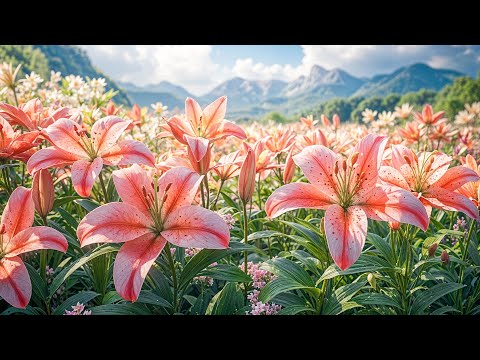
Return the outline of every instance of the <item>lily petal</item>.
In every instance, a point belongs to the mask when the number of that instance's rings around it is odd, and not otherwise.
[[[381,167],[378,174],[381,180],[388,184],[389,184],[408,190],[411,188],[403,176],[399,171],[394,168],[390,166],[381,166]]]
[[[30,227],[20,232],[11,239],[5,249],[6,255],[8,258],[19,255],[26,252],[43,249],[51,249],[60,251],[65,253],[68,247],[68,244],[63,234],[56,230],[45,226],[40,226],[36,227]]]
[[[196,162],[200,162],[205,156],[208,150],[209,142],[209,140],[201,137],[193,137],[186,134],[185,133],[184,137],[193,155]]]
[[[107,116],[94,123],[91,130],[91,135],[95,149],[100,154],[109,149],[114,145],[125,130],[129,125],[132,121],[126,121],[118,117],[114,116]]]
[[[20,257],[16,256],[15,257],[3,258],[0,262],[0,296],[11,305],[18,308],[26,308],[30,300],[32,292],[32,287],[28,272],[23,262]]]
[[[158,190],[159,197],[162,197],[168,185],[167,198],[163,205],[162,212],[162,217],[167,220],[170,215],[170,213],[181,207],[192,204],[201,182],[204,178],[190,169],[183,167],[178,167],[169,170],[159,179]]]
[[[433,183],[432,187],[440,187],[446,190],[452,191],[457,189],[463,185],[469,182],[477,182],[480,178],[477,173],[473,170],[463,166],[457,166],[447,170],[443,176],[434,183]]]
[[[192,126],[189,121],[185,121],[177,117],[172,117],[167,121],[167,125],[168,125],[172,134],[176,139],[178,141],[186,145],[187,143],[183,136],[186,134],[192,136],[196,136],[195,130],[192,127]]]
[[[115,288],[121,297],[125,299],[133,302],[137,300],[141,290],[144,281],[151,267],[156,259],[160,254],[166,244],[166,240],[161,236],[155,237],[155,234],[147,234],[126,243],[121,247],[117,255],[114,263],[113,274]]]
[[[69,119],[64,118],[60,119],[51,125],[44,130],[47,135],[50,142],[56,147],[66,152],[82,157],[88,156],[84,147],[82,143],[81,137],[76,133],[81,130],[79,125],[73,121]]]
[[[95,181],[103,167],[103,162],[102,158],[98,157],[92,162],[85,160],[79,160],[74,163],[72,167],[71,172],[72,183],[76,192],[83,197],[89,197],[93,186]]]
[[[337,155],[331,150],[321,145],[315,145],[304,148],[299,154],[292,156],[293,161],[298,165],[310,183],[316,186],[321,191],[335,200],[337,199],[336,191],[337,185],[333,177],[335,161],[337,160]]]
[[[17,234],[33,225],[34,219],[34,205],[31,190],[21,186],[13,191],[7,203],[2,215],[1,224],[5,226],[5,235],[9,240]]]
[[[275,190],[268,199],[265,205],[265,210],[269,218],[274,218],[288,211],[300,208],[320,209],[324,209],[333,203],[332,202],[331,198],[323,193],[313,185],[305,183],[297,183],[287,184]]]
[[[207,133],[209,138],[212,138],[212,142],[229,136],[233,136],[238,138],[242,140],[246,140],[247,136],[244,130],[239,126],[228,120],[224,120],[219,123],[213,125],[208,129]]]
[[[221,122],[224,118],[226,113],[227,101],[227,96],[221,96],[203,109],[203,114],[204,118],[202,120],[203,124],[203,128],[208,130],[212,126],[216,124]]]
[[[146,171],[138,165],[136,164],[128,168],[113,171],[112,176],[116,189],[122,201],[135,207],[143,213],[147,217],[149,217],[148,206],[147,202],[143,193],[143,187],[146,193],[153,193],[153,190],[151,186],[151,181]]]
[[[335,204],[328,207],[325,216],[325,229],[328,246],[331,256],[338,267],[342,270],[348,269],[359,257],[364,245],[367,232],[368,221],[365,212],[360,208],[355,206],[349,207],[346,211],[340,206]]]
[[[417,197],[410,192],[400,188],[389,186],[381,186],[373,189],[364,197],[363,201],[356,204],[359,207],[363,209],[367,217],[374,220],[405,223],[414,225],[426,231],[429,224],[429,218],[424,206]]]
[[[202,117],[202,110],[198,102],[193,99],[188,97],[185,101],[185,114],[188,120],[192,125],[194,129],[198,128],[201,124],[201,122],[205,119],[201,119]]]
[[[473,219],[478,219],[479,217],[478,209],[472,201],[466,197],[458,193],[440,188],[435,187],[431,187],[425,195],[424,193],[423,199],[430,203],[433,207],[449,211],[459,211],[464,213],[468,216]]]
[[[224,249],[228,247],[230,236],[230,232],[228,227],[224,220],[217,214],[212,211],[206,209],[198,206],[185,206],[174,210],[167,219],[164,224],[164,230],[160,233],[166,240],[180,247],[191,247],[213,249]]]
[[[30,157],[27,163],[27,169],[30,174],[32,174],[39,170],[48,168],[53,167],[62,167],[73,164],[73,163],[81,158],[76,155],[71,154],[54,147],[49,147],[38,151]]]
[[[133,140],[125,140],[112,146],[109,150],[102,153],[101,156],[105,163],[109,165],[119,165],[142,164],[154,167],[155,165],[155,158],[151,151],[141,142]]]
[[[77,229],[77,236],[82,247],[94,243],[117,243],[130,241],[135,239],[150,232],[152,221],[131,205],[125,203],[113,202],[101,206],[88,213],[80,223]]]

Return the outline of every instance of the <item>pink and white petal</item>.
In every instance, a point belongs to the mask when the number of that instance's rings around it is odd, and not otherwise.
[[[102,158],[98,157],[92,162],[85,160],[79,160],[74,163],[72,167],[71,172],[72,183],[75,190],[80,196],[85,197],[89,197],[95,181],[99,175],[103,167],[103,162]]]
[[[193,99],[188,97],[185,101],[185,114],[189,122],[192,124],[195,129],[199,127],[201,125],[202,119],[202,110],[198,102]]]
[[[16,256],[14,257],[6,258],[6,257],[0,260],[0,296],[11,305],[17,308],[26,308],[30,300],[32,292],[32,287],[30,278],[27,270],[23,262],[20,257]]]
[[[416,161],[413,157],[412,151],[408,148],[406,146],[400,145],[392,145],[392,156],[391,154],[392,160],[392,165],[394,168],[399,170],[403,165],[407,165],[405,158],[406,157],[410,160],[411,164],[417,163],[416,162]]]
[[[135,164],[128,168],[113,171],[112,176],[117,192],[124,203],[130,204],[142,212],[146,217],[150,217],[148,210],[148,205],[144,195],[144,188],[146,194],[153,194],[153,190],[151,184],[151,180],[146,170]]]
[[[94,123],[91,130],[91,135],[94,146],[97,151],[97,153],[101,154],[111,148],[117,141],[132,121],[126,121],[118,117],[114,116],[107,116]]]
[[[473,170],[463,166],[457,166],[447,170],[443,176],[431,186],[435,187],[439,187],[450,191],[454,191],[463,185],[470,182],[477,182],[480,178],[477,173]]]
[[[321,145],[314,145],[305,148],[298,154],[292,157],[293,160],[300,168],[310,183],[317,187],[322,192],[335,200],[337,199],[337,184],[334,178],[334,166],[338,156],[331,150]]]
[[[81,137],[76,133],[83,129],[81,129],[80,125],[69,119],[64,118],[60,119],[51,125],[44,130],[47,135],[50,142],[56,147],[66,152],[76,155],[81,158],[87,156],[87,154],[82,143]]]
[[[452,160],[452,158],[445,154],[441,153],[435,155],[427,180],[427,185],[431,185],[438,181],[447,171]],[[420,164],[424,161],[423,158],[429,154],[422,153],[419,157],[419,162]]]
[[[101,206],[93,210],[84,217],[77,228],[77,236],[82,247],[88,245],[96,243],[117,243],[130,241],[151,232],[152,220],[144,215],[135,207],[126,203],[112,202]]]
[[[154,167],[155,165],[155,160],[154,156],[147,146],[138,141],[132,140],[125,140],[114,145],[108,150],[101,154],[101,156],[105,163],[109,165],[119,165],[142,164]]]
[[[19,125],[27,129],[32,130],[33,124],[31,120],[25,112],[13,106],[6,103],[0,103],[0,115],[4,116],[8,116],[10,120],[10,124]]]
[[[476,160],[469,154],[467,154],[465,161],[465,166],[477,172],[478,172],[478,166]]]
[[[390,166],[381,166],[381,167],[378,174],[380,179],[384,182],[388,184],[392,185],[408,190],[410,189],[410,186],[400,172],[394,168]]]
[[[114,263],[113,274],[115,288],[119,295],[126,300],[134,302],[138,299],[141,289],[148,272],[156,259],[160,254],[166,244],[166,240],[161,236],[155,237],[155,234],[147,234],[128,242],[123,245],[117,255]]]
[[[465,213],[468,216],[473,219],[479,219],[478,209],[472,201],[466,197],[458,193],[440,188],[435,187],[431,187],[427,192],[423,194],[423,198],[428,202],[434,207],[445,210],[450,211],[457,211]]]
[[[374,220],[405,223],[413,225],[418,227],[425,231],[427,230],[429,223],[429,218],[424,206],[417,197],[410,192],[400,188],[391,186],[381,186],[373,189],[360,201],[356,205],[364,210],[367,217]]]
[[[165,172],[158,182],[158,197],[161,199],[168,185],[167,198],[163,205],[162,212],[162,217],[168,219],[170,213],[179,208],[187,205],[191,205],[194,200],[203,177],[190,169],[183,167],[176,167]]]
[[[194,157],[195,161],[200,162],[205,156],[208,150],[209,144],[209,140],[201,137],[193,137],[186,134],[185,133],[184,137],[187,142],[187,145],[190,149]]]
[[[39,135],[39,131],[33,131],[26,133],[17,135],[10,144],[8,148],[14,155],[20,153],[25,152],[25,151],[30,149],[35,146],[36,146],[35,141]]]
[[[273,218],[277,217],[285,212],[301,208],[318,209],[325,209],[332,204],[332,199],[311,184],[298,182],[298,183],[287,184],[275,190],[268,199],[265,205],[265,210],[268,217]]]
[[[3,117],[1,111],[0,112],[0,121],[1,129],[0,131],[2,135],[0,139],[0,144],[2,144],[1,148],[6,148],[8,145],[13,139],[15,135],[15,133],[12,127],[8,121]]]
[[[325,229],[327,241],[330,253],[336,265],[342,270],[348,269],[359,257],[364,245],[367,232],[368,222],[366,214],[361,208],[355,206],[349,207],[346,211],[340,206],[335,204],[328,207],[325,216]]]
[[[21,186],[13,191],[7,203],[2,215],[1,224],[5,226],[5,231],[4,238],[10,239],[20,232],[32,226],[34,219],[34,212],[35,210],[31,190]]]
[[[239,126],[228,120],[224,120],[219,123],[212,125],[207,131],[207,137],[211,139],[212,142],[229,136],[233,136],[238,138],[242,140],[246,140],[247,136],[244,130]]]
[[[204,129],[207,129],[212,126],[216,124],[221,122],[224,118],[226,113],[227,100],[227,96],[221,96],[203,109],[203,114],[204,118],[202,120]]]
[[[198,206],[191,205],[178,208],[171,213],[164,224],[164,230],[160,233],[166,240],[180,247],[191,247],[213,249],[224,249],[228,247],[230,236],[229,228],[223,218],[214,212]]]
[[[57,148],[53,147],[49,147],[38,151],[30,157],[27,163],[27,169],[29,173],[33,175],[36,171],[53,167],[62,167],[73,164],[73,163],[82,158],[77,155],[65,152]]]
[[[355,173],[357,174],[361,174],[361,185],[359,187],[358,193],[362,194],[370,191],[376,184],[378,180],[378,171],[381,165],[384,150],[388,137],[371,134],[363,138],[354,149],[353,152],[358,151],[359,153],[358,159],[356,163]],[[357,175],[357,181],[360,181],[360,180]]]
[[[56,230],[45,226],[40,226],[36,227],[30,227],[20,232],[9,240],[5,249],[6,257],[11,257],[19,255],[26,252],[43,249],[52,249],[65,253],[68,247],[68,244],[63,234]]]
[[[192,127],[189,121],[186,119],[179,118],[174,116],[167,121],[167,125],[168,125],[172,134],[176,139],[178,141],[186,145],[186,141],[184,138],[185,134],[192,136],[196,136],[196,131]]]

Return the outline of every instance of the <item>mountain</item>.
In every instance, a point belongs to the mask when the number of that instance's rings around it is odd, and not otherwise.
[[[362,96],[366,97],[377,96],[384,96],[391,93],[403,94],[416,91],[423,89],[439,90],[448,84],[452,83],[454,79],[464,75],[457,71],[442,69],[434,69],[423,63],[417,63],[406,67],[403,67],[390,74],[380,75],[375,76],[363,84],[354,94],[354,96]]]
[[[151,84],[144,86],[138,86],[128,82],[119,82],[120,86],[127,91],[132,101],[142,107],[145,106],[149,106],[154,103],[161,102],[170,109],[178,108],[183,110],[186,97],[195,97],[182,87],[166,81],[162,81],[157,84]]]
[[[363,84],[364,80],[355,77],[340,69],[335,69],[328,71],[320,66],[314,64],[308,76],[301,76],[286,87],[282,93],[287,97],[293,97],[308,93],[316,93],[325,100],[329,97],[344,96],[349,96]]]
[[[279,80],[260,81],[254,80],[247,80],[239,77],[235,77],[220,84],[207,94],[201,97],[200,101],[207,104],[224,95],[228,96],[228,106],[233,109],[243,108],[247,106],[257,105],[269,99],[280,95],[287,83]]]
[[[101,77],[106,79],[107,85],[107,90],[112,89],[119,92],[114,97],[115,102],[127,105],[131,105],[130,100],[125,91],[118,87],[116,83],[104,73],[93,66],[85,50],[73,45],[33,45],[32,48],[41,52],[45,57],[47,61],[49,70],[60,71],[63,76],[72,74],[84,77],[97,78]],[[27,46],[25,45],[16,45],[19,46]]]

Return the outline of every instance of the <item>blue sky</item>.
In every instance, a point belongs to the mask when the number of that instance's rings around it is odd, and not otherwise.
[[[370,77],[377,74],[392,72],[400,67],[419,62],[426,63],[435,68],[444,68],[457,70],[474,77],[480,69],[480,46],[475,45],[240,45],[80,45],[87,51],[94,65],[103,70],[115,80],[131,82],[139,86],[166,81],[182,86],[195,95],[203,95],[224,81],[234,77],[239,77],[255,80],[267,80],[276,79],[286,81],[292,81],[302,75],[308,75],[313,65],[319,65],[327,69],[340,68],[356,76]]]

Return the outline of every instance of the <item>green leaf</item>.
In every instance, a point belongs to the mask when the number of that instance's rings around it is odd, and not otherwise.
[[[78,222],[72,215],[62,208],[58,208],[58,211],[62,217],[72,228],[77,229],[78,227]]]
[[[358,295],[354,297],[353,301],[362,305],[387,306],[393,307],[401,309],[403,307],[399,303],[392,298],[384,294],[380,293],[364,293]]]
[[[77,195],[78,196],[65,196],[60,198],[56,198],[54,201],[53,205],[53,209],[55,209],[71,202],[78,199],[82,199],[83,198]]]
[[[430,305],[447,294],[460,289],[464,287],[465,285],[460,284],[452,282],[453,283],[442,283],[435,285],[427,290],[417,294],[410,310],[410,314],[418,315],[423,313]]]
[[[74,295],[70,297],[57,307],[53,313],[53,315],[63,315],[65,312],[65,310],[71,310],[72,306],[78,304],[76,303],[81,303],[85,304],[89,302],[91,300],[100,295],[100,294],[97,293],[92,291],[84,291],[86,292],[81,292]]]
[[[326,299],[325,305],[322,311],[322,314],[333,315],[337,315],[345,311],[354,307],[361,307],[361,305],[354,302],[348,302],[352,297],[366,285],[366,281],[359,281],[359,282],[347,284],[335,290],[334,294],[330,297]]]
[[[100,206],[98,203],[93,201],[94,200],[80,198],[74,201],[76,203],[82,207],[89,212],[90,212]]]
[[[442,315],[449,312],[462,314],[461,313],[461,311],[451,306],[444,306],[442,307],[437,309],[430,314],[431,315]]]
[[[233,265],[224,264],[220,264],[213,267],[209,267],[205,270],[200,272],[198,276],[208,276],[218,280],[222,280],[232,282],[238,282],[245,283],[252,282],[252,278],[248,275],[238,267]]]
[[[279,277],[285,277],[290,279],[294,281],[307,287],[314,287],[315,285],[312,279],[308,273],[299,265],[293,261],[285,258],[275,258],[267,261],[260,267],[271,272]]]
[[[321,265],[319,260],[318,259],[313,257],[308,253],[302,250],[294,250],[289,253],[293,256],[298,260],[312,272],[317,275],[318,275],[318,269],[320,265]]]
[[[302,312],[313,313],[315,313],[315,309],[313,309],[309,307],[298,305],[291,305],[293,306],[289,306],[282,309],[278,312],[278,315],[296,315]]]
[[[372,256],[364,254],[362,254],[358,260],[349,268],[347,270],[341,271],[334,263],[328,268],[325,271],[322,275],[319,281],[333,278],[337,276],[341,276],[355,274],[360,273],[371,272],[389,269],[393,271],[395,269],[385,261],[376,256]]]
[[[74,273],[78,269],[93,259],[104,254],[118,251],[118,246],[107,244],[105,244],[90,251],[83,256],[71,263],[66,267],[54,278],[50,287],[49,297],[51,298],[53,295],[68,277]]]
[[[10,315],[20,313],[18,314],[33,315],[39,315],[43,314],[41,313],[37,310],[39,308],[34,308],[29,305],[24,309],[23,309],[11,307],[8,308],[0,314],[1,315]]]
[[[194,256],[190,260],[186,265],[181,274],[179,281],[179,289],[182,289],[191,283],[192,279],[197,276],[200,271],[206,269],[210,265],[229,255],[244,251],[255,251],[257,248],[251,245],[230,241],[229,248],[224,250],[218,250],[204,249]]]
[[[265,231],[260,231],[253,233],[248,236],[248,240],[249,242],[254,240],[266,238],[276,237],[280,236],[284,236],[284,234],[282,233],[270,230],[263,230]]]
[[[315,291],[319,291],[319,289],[312,287],[307,286],[287,277],[279,277],[267,283],[264,288],[260,291],[259,300],[265,303],[276,297],[278,295],[290,291],[298,289],[309,289]]]
[[[107,292],[104,296],[102,300],[102,304],[110,304],[123,300],[123,298],[114,290]]]
[[[170,280],[163,273],[158,263],[154,263],[149,272],[147,279],[151,282],[152,288],[158,295],[170,303],[173,303],[173,293],[172,288],[170,285]]]
[[[368,233],[367,236],[366,240],[374,246],[376,250],[378,250],[381,255],[390,263],[388,264],[394,264],[393,254],[392,253],[392,249],[389,243],[387,243],[386,239],[385,239],[381,237],[376,234],[370,233]]]
[[[92,315],[151,315],[150,311],[143,305],[135,303],[123,303],[119,304],[111,304],[101,305],[94,307],[90,308]]]
[[[234,283],[227,283],[223,289],[213,297],[208,306],[206,313],[208,315],[229,315],[233,314],[237,311],[244,306],[244,298],[242,292],[238,286]]]
[[[41,300],[46,301],[48,296],[47,284],[43,279],[38,273],[34,267],[27,263],[24,264],[26,265],[32,284],[32,289],[33,293],[37,295]]]
[[[139,297],[136,302],[139,303],[149,304],[163,307],[168,308],[172,308],[172,305],[166,300],[154,292],[150,290],[141,290]]]

